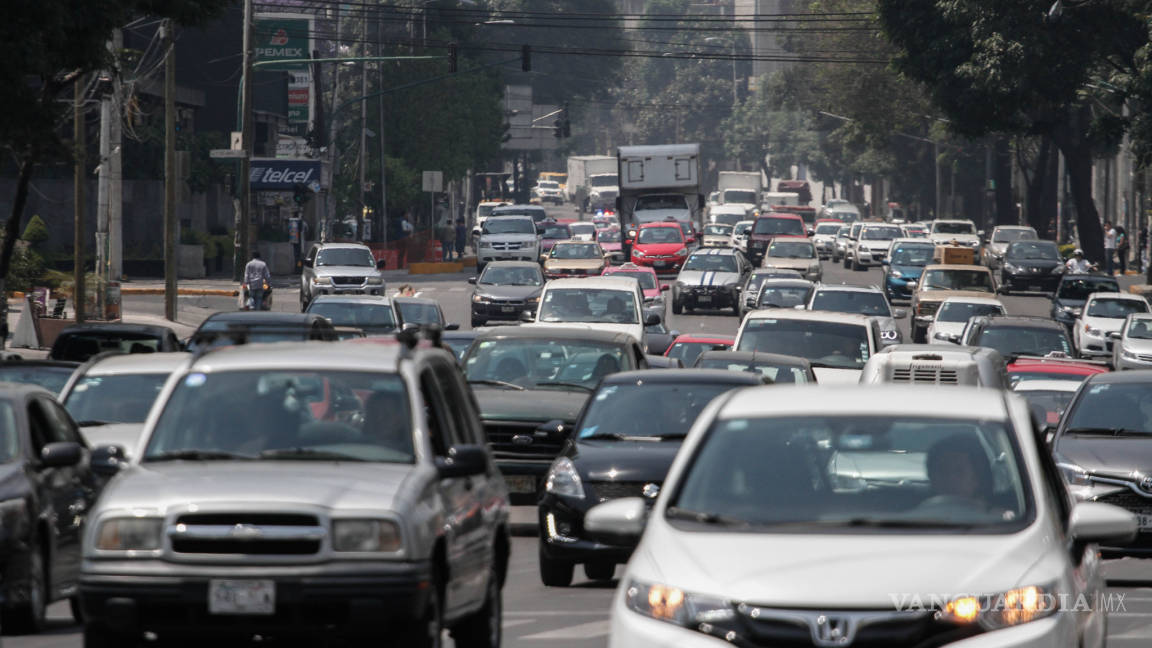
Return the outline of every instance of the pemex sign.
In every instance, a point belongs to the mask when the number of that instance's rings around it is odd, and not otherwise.
[[[292,14],[258,14],[253,22],[254,61],[264,61],[282,59],[301,59],[310,57],[311,49],[312,17]],[[263,70],[296,70],[303,71],[308,69],[308,62],[300,62],[261,66]]]

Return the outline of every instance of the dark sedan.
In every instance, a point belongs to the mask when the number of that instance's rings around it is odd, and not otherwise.
[[[544,278],[539,264],[533,262],[497,261],[488,263],[479,277],[469,278],[467,282],[476,286],[471,297],[471,327],[484,326],[489,320],[500,320],[519,321],[525,311],[535,313],[544,284]]]
[[[731,371],[742,371],[760,375],[778,384],[801,383],[816,383],[817,380],[809,360],[801,357],[752,351],[704,351],[697,359],[694,366],[701,369],[721,369]]]
[[[434,299],[414,297],[394,297],[393,303],[398,315],[401,327],[438,325],[442,330],[453,331],[459,329],[459,324],[447,322],[440,304]]]
[[[605,378],[572,429],[557,430],[566,438],[564,448],[549,470],[538,507],[540,529],[539,564],[541,579],[545,585],[564,587],[571,583],[575,564],[582,563],[588,579],[610,580],[617,564],[627,563],[635,544],[607,544],[583,535],[583,516],[593,506],[608,500],[624,497],[645,497],[651,502],[656,497],[682,441],[701,410],[716,397],[734,388],[764,384],[759,374],[710,370],[680,370],[659,372],[647,371],[618,373]]]
[[[75,370],[82,363],[67,361],[39,360],[24,359],[14,353],[15,357],[11,357],[0,362],[0,382],[39,386],[55,394],[59,393],[65,386]]]
[[[1000,293],[1008,294],[1012,291],[1045,292],[1055,292],[1064,271],[1064,263],[1055,242],[1040,240],[1023,240],[1010,243],[1001,261]]]
[[[135,324],[113,323],[96,323],[70,326],[61,331],[54,342],[48,356],[49,360],[83,362],[100,353],[111,351],[130,353],[173,352],[183,350],[175,333],[170,327]]]
[[[198,329],[194,332],[188,345],[189,350],[196,351],[208,348],[241,344],[315,340],[336,341],[339,336],[327,318],[315,313],[293,313],[266,311],[234,311],[213,314],[203,321]]]

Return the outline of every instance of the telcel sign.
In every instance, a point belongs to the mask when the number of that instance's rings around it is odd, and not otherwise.
[[[307,159],[269,159],[265,158],[250,160],[250,186],[252,190],[279,191],[292,191],[294,186],[298,184],[310,185],[315,181],[319,181],[321,164],[319,160]]]

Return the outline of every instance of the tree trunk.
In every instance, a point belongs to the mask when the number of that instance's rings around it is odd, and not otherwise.
[[[15,243],[19,235],[23,212],[26,204],[28,189],[34,165],[35,155],[30,151],[25,153],[20,163],[19,177],[12,205],[12,210],[5,224],[2,245],[0,249],[0,334],[0,349],[5,348],[7,341],[8,327],[7,322],[8,310],[6,293],[7,279],[10,268]]]
[[[1012,189],[1012,172],[1010,143],[1008,137],[1000,137],[995,140],[994,148],[993,177],[996,184],[995,193],[996,224],[1001,225],[1019,225],[1019,214],[1013,198]]]
[[[1103,233],[1099,215],[1092,197],[1092,148],[1087,136],[1090,117],[1088,106],[1080,106],[1070,113],[1056,125],[1053,131],[1053,139],[1065,157],[1069,180],[1069,186],[1076,212],[1080,248],[1084,250],[1086,258],[1093,262],[1104,265]]]
[[[1029,223],[1045,238],[1058,239],[1057,222],[1059,175],[1059,152],[1051,143],[1050,138],[1045,138],[1044,145],[1044,155],[1041,159],[1041,165],[1037,166],[1036,191],[1033,197],[1035,201],[1029,211]]]

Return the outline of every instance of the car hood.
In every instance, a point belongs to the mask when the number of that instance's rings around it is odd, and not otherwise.
[[[1125,338],[1123,341],[1123,348],[1139,354],[1152,354],[1152,339],[1132,338]]]
[[[698,270],[682,270],[677,277],[677,282],[693,286],[733,285],[741,283],[741,275],[733,272],[700,271]],[[803,267],[807,268],[807,264]]]
[[[934,333],[943,333],[949,335],[960,335],[963,331],[966,325],[966,322],[946,322],[934,321],[932,325]],[[929,343],[935,343],[935,340],[930,340]]]
[[[824,385],[857,385],[863,370],[857,369],[831,368],[823,367],[814,367],[813,370],[819,384]]]
[[[122,447],[130,456],[134,453],[144,427],[142,423],[111,423],[103,425],[97,425],[81,427],[80,432],[90,447],[95,448],[102,445],[117,445]]]
[[[870,250],[882,250],[887,251],[891,244],[891,240],[868,240],[859,242],[859,247]]]
[[[1032,268],[1037,268],[1041,270],[1049,272],[1056,267],[1063,267],[1063,263],[1056,260],[1032,259],[1014,259],[1004,258],[1003,261],[1018,267],[1031,269]]]
[[[646,255],[670,255],[674,254],[679,250],[685,247],[683,243],[646,243],[642,244],[633,244],[633,250],[642,252]]]
[[[1146,471],[1152,463],[1152,446],[1148,436],[1112,437],[1061,435],[1053,449],[1061,461],[1067,461],[1081,467],[1090,472],[1127,478],[1131,476],[1132,471]]]
[[[549,269],[556,268],[595,269],[601,268],[605,265],[605,261],[599,257],[595,259],[550,259],[546,260],[544,266]]]
[[[607,331],[617,333],[624,333],[632,336],[635,340],[643,345],[645,337],[644,327],[640,324],[604,323],[596,322],[592,323],[576,322],[533,322],[521,326],[564,328],[585,328],[591,330]]]
[[[217,503],[258,503],[260,507],[274,509],[280,504],[295,505],[313,505],[329,509],[364,510],[402,508],[407,489],[406,484],[412,475],[421,469],[411,464],[319,461],[178,461],[132,465],[113,479],[100,497],[100,508],[158,509],[193,504],[201,506]]]
[[[814,265],[818,265],[817,259],[802,259],[774,257],[766,257],[764,260],[764,265],[785,269],[794,269],[804,272]]]
[[[1058,538],[1033,526],[1032,531],[1006,535],[953,535],[884,533],[845,536],[841,534],[682,533],[660,523],[650,526],[629,566],[630,573],[643,580],[670,583],[683,590],[779,608],[890,609],[901,604],[899,597],[922,597],[923,604],[930,604],[934,597],[950,597],[968,594],[990,594],[1029,584],[1025,579],[1054,576],[1050,574],[1039,575],[1038,557],[1053,550]]]
[[[530,389],[523,391],[478,385],[472,385],[480,409],[481,417],[485,420],[512,421],[538,421],[542,423],[555,419],[559,419],[570,423],[575,422],[590,394],[579,390],[549,389]]]
[[[1088,325],[1106,332],[1116,331],[1120,331],[1123,326],[1125,320],[1121,318],[1107,318],[1082,315],[1079,323],[1081,326]]]
[[[314,267],[314,274],[319,277],[334,276],[366,276],[371,277],[380,276],[380,273],[375,269],[362,266],[334,266],[325,265]]]
[[[475,289],[475,294],[498,299],[526,299],[530,297],[539,296],[544,288],[540,286],[489,285],[478,284]]]
[[[581,477],[590,481],[649,482],[662,483],[681,445],[680,440],[658,441],[635,441],[581,440],[572,445],[567,455],[574,463]]]
[[[602,249],[606,250],[604,251],[618,252],[622,250],[622,244],[617,242],[601,242],[600,244]]]

